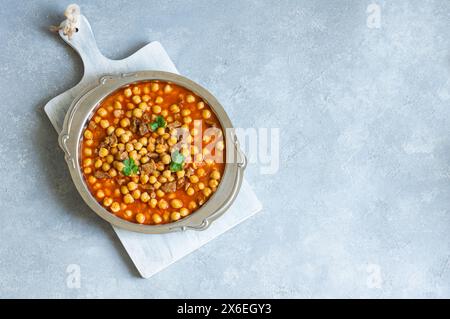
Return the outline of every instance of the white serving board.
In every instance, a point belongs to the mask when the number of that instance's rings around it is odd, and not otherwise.
[[[245,179],[244,180],[239,195],[228,211],[205,231],[189,231],[159,235],[150,235],[131,232],[112,226],[142,277],[148,278],[172,264],[258,212],[262,209],[262,205]],[[96,84],[101,76],[109,74],[115,74],[132,72],[140,70],[157,70],[178,73],[177,69],[159,42],[153,42],[145,46],[130,56],[122,60],[111,60],[103,56],[97,46],[89,23],[85,17],[81,15],[79,21],[78,32],[74,34],[70,40],[60,30],[59,35],[81,56],[84,67],[84,74],[82,80],[74,87],[52,99],[45,106],[45,111],[54,127],[59,134],[63,125],[65,115],[73,99],[89,88]],[[181,241],[185,245],[178,245]]]

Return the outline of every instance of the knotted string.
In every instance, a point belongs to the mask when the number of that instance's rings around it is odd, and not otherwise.
[[[76,4],[70,4],[66,9],[64,13],[64,14],[67,19],[62,22],[61,22],[60,26],[50,26],[50,31],[55,32],[57,32],[62,29],[64,35],[68,36],[69,41],[70,40],[74,33],[78,32],[79,19],[80,13],[80,7]]]

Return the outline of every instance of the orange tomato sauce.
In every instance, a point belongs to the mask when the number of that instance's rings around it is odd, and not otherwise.
[[[172,83],[157,81],[144,81],[121,88],[104,99],[94,110],[83,131],[80,153],[80,162],[85,182],[90,192],[103,207],[120,218],[137,223],[151,225],[174,222],[190,215],[202,206],[217,190],[225,169],[225,144],[223,130],[219,121],[209,105],[203,99],[187,89]],[[180,138],[175,132],[183,129],[188,143],[180,144]],[[210,137],[202,133],[209,128],[218,133]],[[183,156],[182,164],[173,154],[177,152]],[[201,123],[202,131],[197,125]],[[205,150],[209,146],[212,151]]]

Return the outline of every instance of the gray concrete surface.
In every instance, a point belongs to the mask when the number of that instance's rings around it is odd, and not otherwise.
[[[47,32],[47,26],[60,23],[67,1],[3,1],[0,16],[0,84],[2,95],[0,106],[0,128],[2,135],[0,154],[0,297],[199,297],[450,297],[450,37],[450,1],[169,1],[83,1],[78,2],[91,23],[101,49],[110,58],[123,58],[151,40],[160,40],[182,73],[209,88],[225,106],[237,127],[280,127],[280,168],[276,175],[262,175],[257,164],[250,165],[247,177],[264,205],[263,212],[149,280],[140,279],[110,227],[88,210],[76,193],[57,143],[57,136],[42,110],[43,105],[52,97],[76,84],[82,73],[80,59],[57,36]],[[79,289],[67,284],[73,263],[79,266],[81,277]]]

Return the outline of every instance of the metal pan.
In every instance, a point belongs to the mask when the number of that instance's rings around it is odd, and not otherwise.
[[[68,165],[72,179],[80,195],[90,208],[102,218],[114,225],[131,231],[152,234],[159,234],[190,229],[199,230],[205,230],[212,222],[225,213],[236,197],[241,186],[244,172],[247,162],[245,155],[241,151],[231,122],[224,109],[213,95],[196,83],[182,76],[168,72],[156,71],[140,71],[134,73],[102,76],[99,80],[98,85],[85,92],[79,97],[74,100],[65,117],[63,128],[59,136],[59,144],[65,154],[65,159]],[[119,88],[135,83],[150,80],[157,80],[174,83],[190,90],[207,102],[219,120],[224,131],[226,152],[226,158],[225,171],[217,190],[205,204],[192,214],[178,221],[160,225],[146,225],[133,223],[120,218],[105,209],[91,194],[86,184],[82,174],[80,162],[80,145],[83,131],[95,108],[101,101]]]

